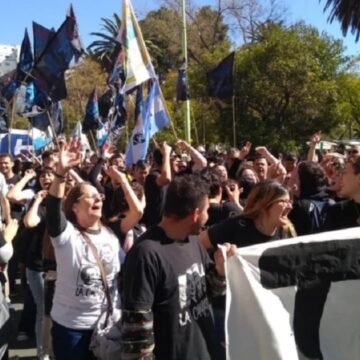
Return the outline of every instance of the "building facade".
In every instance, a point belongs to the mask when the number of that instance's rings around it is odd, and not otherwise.
[[[16,69],[18,59],[20,52],[20,46],[16,45],[10,45],[0,44],[0,77],[4,76],[6,74],[11,72]]]

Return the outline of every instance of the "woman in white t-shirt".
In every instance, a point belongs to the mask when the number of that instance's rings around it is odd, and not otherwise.
[[[85,182],[77,185],[69,191],[64,202],[64,214],[61,210],[65,187],[65,178],[68,171],[74,166],[78,165],[80,161],[79,145],[73,142],[68,145],[64,145],[60,153],[59,161],[55,174],[55,179],[49,191],[49,196],[47,206],[47,227],[54,248],[57,265],[57,276],[55,292],[51,314],[53,321],[52,335],[54,352],[57,360],[67,359],[88,360],[94,358],[89,350],[89,346],[92,333],[99,316],[107,307],[107,302],[103,287],[101,274],[94,255],[87,243],[83,234],[90,239],[97,251],[106,275],[106,279],[115,305],[118,299],[116,279],[120,269],[119,254],[119,237],[124,230],[120,221],[111,224],[111,228],[103,225],[101,220],[103,201],[103,196],[90,184]],[[114,170],[112,174],[120,182],[124,181],[124,177],[118,172]],[[128,190],[125,182],[123,186]]]

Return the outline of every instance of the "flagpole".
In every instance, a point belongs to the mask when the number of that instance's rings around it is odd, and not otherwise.
[[[185,70],[187,73],[188,69],[188,65],[187,46],[187,40],[186,21],[185,0],[182,0],[181,4],[182,18],[182,56],[184,60],[185,66]],[[183,106],[184,108],[184,119],[185,125],[184,123],[185,135],[185,139],[190,145],[191,141],[191,136],[190,113],[190,100],[186,99]]]
[[[12,133],[12,128],[15,116],[17,95],[17,89],[12,99],[12,108],[10,122],[9,126],[8,139],[8,153],[11,154],[11,145],[12,139],[11,141]]]
[[[91,140],[92,140],[94,148],[94,150],[97,156],[98,155],[99,155],[98,147],[97,142],[95,139],[95,137],[93,131],[90,129],[89,131]]]
[[[236,133],[236,110],[235,95],[233,95],[232,98],[232,108],[233,126],[233,145],[236,149],[237,140]]]
[[[54,141],[55,138],[56,140],[56,134],[52,119],[48,109],[46,111],[47,116],[49,120],[50,126],[53,134],[53,142],[55,143],[58,150],[59,152],[60,150],[60,146],[58,142],[56,141]]]

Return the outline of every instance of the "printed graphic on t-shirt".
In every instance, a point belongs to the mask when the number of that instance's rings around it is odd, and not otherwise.
[[[186,273],[178,277],[179,291],[179,301],[180,307],[179,320],[180,326],[185,326],[193,320],[197,321],[201,317],[205,318],[211,315],[210,305],[206,293],[206,281],[204,268],[202,264],[193,264],[186,272]]]
[[[104,294],[100,270],[98,266],[95,258],[89,246],[86,244],[84,247],[84,255],[81,260],[80,269],[78,273],[75,296],[82,297],[102,298]],[[101,248],[98,250],[99,256],[107,278],[113,271],[113,263],[115,254],[114,250],[110,244],[103,244]]]

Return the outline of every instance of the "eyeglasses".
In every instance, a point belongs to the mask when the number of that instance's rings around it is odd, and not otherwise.
[[[78,201],[82,199],[89,199],[96,200],[100,199],[102,202],[105,198],[105,195],[101,193],[95,193],[91,194],[82,194],[78,199]]]

